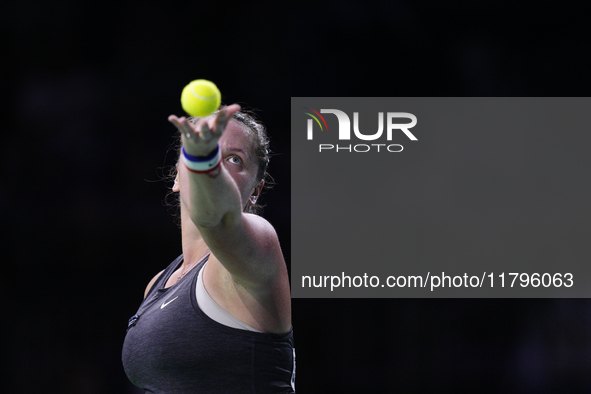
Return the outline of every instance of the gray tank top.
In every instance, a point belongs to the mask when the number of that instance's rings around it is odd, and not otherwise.
[[[132,383],[150,393],[192,394],[197,393],[295,393],[295,354],[292,331],[282,335],[255,332],[229,327],[212,320],[199,308],[195,293],[197,277],[208,257],[204,259],[174,285],[165,289],[166,282],[182,262],[182,254],[169,265],[152,287],[136,313],[130,320],[123,346],[122,359],[125,371]]]

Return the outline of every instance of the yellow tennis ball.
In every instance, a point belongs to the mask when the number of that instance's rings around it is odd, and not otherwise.
[[[191,81],[183,90],[181,96],[181,104],[186,113],[192,116],[204,117],[209,115],[219,108],[221,101],[221,93],[215,84],[210,81],[202,79]]]

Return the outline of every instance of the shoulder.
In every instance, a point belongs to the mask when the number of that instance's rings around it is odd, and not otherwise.
[[[246,214],[245,221],[246,225],[249,229],[252,235],[254,251],[251,251],[255,260],[261,262],[263,271],[270,272],[276,271],[273,269],[269,270],[269,268],[280,267],[284,267],[285,263],[278,236],[276,230],[269,221],[257,215],[251,214]]]
[[[206,242],[214,253],[217,251],[229,254],[234,254],[238,257],[260,254],[268,255],[269,249],[279,249],[279,242],[277,234],[273,226],[267,220],[260,216],[248,213],[243,213],[240,221],[231,225],[222,225],[201,232],[204,237]]]
[[[163,270],[162,270],[152,278],[150,282],[148,284],[145,290],[144,297],[145,298],[154,284],[162,274],[165,271]]]
[[[222,265],[227,269],[234,279],[238,279],[242,283],[248,283],[252,285],[261,285],[267,283],[283,273],[285,267],[285,263],[277,234],[273,226],[266,219],[254,214],[244,213],[239,225],[231,229],[221,227],[219,235],[214,233],[218,230],[212,228],[212,232],[205,235],[206,241],[213,254]]]
[[[267,242],[279,242],[277,234],[275,229],[269,221],[262,217],[254,214],[246,213],[245,212],[243,221],[246,228],[254,233],[257,237],[257,239]]]
[[[243,228],[241,234],[249,240],[243,244],[244,248],[242,256],[247,258],[251,257],[256,260],[266,265],[273,263],[284,263],[283,257],[277,233],[275,229],[269,221],[262,217],[257,215],[245,213],[243,219]]]

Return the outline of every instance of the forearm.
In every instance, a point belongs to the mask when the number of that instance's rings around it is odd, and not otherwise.
[[[246,206],[255,204],[264,184],[263,180],[259,178],[260,164],[251,129],[237,121],[229,122],[231,115],[240,109],[238,104],[223,108],[216,116],[190,122],[185,118],[172,115],[168,119],[178,128],[183,147],[178,166],[178,180],[172,190],[181,193],[181,214],[183,226],[183,237],[192,235],[195,227],[213,254],[237,282],[263,293],[276,278],[278,270],[284,264],[276,233],[271,225],[261,217],[243,213]]]
[[[237,185],[222,164],[219,173],[214,177],[207,174],[199,174],[191,172],[185,167],[180,170],[182,176],[186,177],[187,190],[181,190],[181,199],[188,211],[191,219],[197,227],[214,227],[223,223],[223,221],[234,220],[242,214],[242,203],[240,194]]]
[[[228,142],[228,136],[222,143],[221,138],[225,131],[232,114],[241,109],[238,104],[221,109],[215,117],[198,120],[197,124],[192,124],[184,117],[178,118],[172,114],[168,119],[179,129],[182,146],[182,150],[178,170],[180,181],[178,189],[181,193],[181,200],[191,219],[199,227],[211,227],[226,223],[230,220],[239,220],[241,216],[243,203],[240,188],[233,176],[244,180],[246,157],[248,150],[243,147],[247,144],[248,139],[241,134],[242,130],[237,126],[232,131],[238,134],[231,139],[232,143]],[[231,174],[226,166],[231,167]]]

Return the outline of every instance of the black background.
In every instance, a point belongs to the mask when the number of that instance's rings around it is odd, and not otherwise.
[[[137,393],[125,376],[119,358],[127,320],[137,309],[147,282],[181,252],[179,231],[164,201],[171,184],[160,180],[175,159],[170,147],[175,131],[165,118],[171,113],[182,114],[179,99],[182,87],[192,79],[206,78],[218,83],[224,103],[238,102],[255,108],[269,129],[275,153],[270,170],[278,185],[263,198],[268,205],[264,214],[276,228],[290,264],[290,205],[307,203],[290,199],[290,96],[588,96],[591,88],[586,10],[573,2],[478,2],[476,6],[457,2],[375,2],[335,1],[319,3],[222,3],[138,1],[83,3],[66,0],[47,2],[29,0],[2,5],[2,109],[0,211],[3,226],[2,249],[2,392]],[[559,393],[591,391],[591,303],[587,299],[495,300],[294,300],[293,309],[298,371],[297,388],[302,393],[422,392]]]

